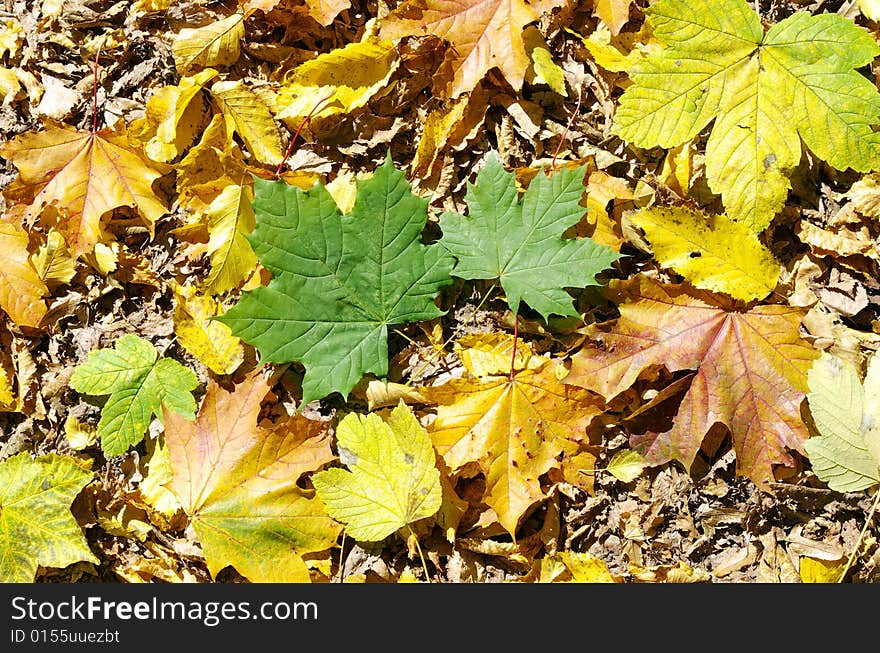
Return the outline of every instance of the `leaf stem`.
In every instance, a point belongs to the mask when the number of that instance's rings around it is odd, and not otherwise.
[[[417,551],[422,564],[423,571],[424,571],[427,582],[431,583],[431,579],[424,556],[418,540],[410,525],[407,525],[410,535],[414,538]]]
[[[98,45],[95,56],[93,70],[94,68],[93,91],[93,109],[92,132],[93,136],[97,132],[98,112],[98,105],[97,94],[98,84],[99,58],[103,42],[103,38]]]
[[[875,498],[872,506],[866,518],[865,523],[861,531],[858,539],[844,569],[843,570],[837,582],[842,583],[855,560],[863,539],[871,522],[880,502],[880,487],[875,493]]]
[[[514,328],[512,352],[510,369],[509,376],[511,383],[514,379],[515,373],[515,366],[518,338],[518,313],[515,313],[513,317],[514,324]]]
[[[310,122],[313,115],[318,109],[322,105],[328,101],[333,97],[332,91],[331,94],[319,100],[312,108],[305,118],[301,121],[289,143],[283,158],[279,164],[275,172],[275,177],[279,178],[283,167],[292,152],[293,147],[303,128]]]
[[[406,382],[403,386],[409,387],[414,379],[418,377],[430,364],[434,362],[450,343],[457,337],[464,326],[471,321],[496,288],[497,284],[492,284],[470,316],[459,325],[455,330],[435,351],[432,355]]]
[[[581,105],[582,97],[582,93],[580,90],[578,94],[577,104],[568,121],[566,127],[554,153],[551,163],[551,171],[555,169],[555,164],[557,156],[573,122],[574,118],[578,113]]]

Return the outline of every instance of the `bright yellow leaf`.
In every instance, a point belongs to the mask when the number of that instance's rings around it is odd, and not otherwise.
[[[22,326],[37,327],[47,310],[43,297],[49,294],[48,289],[29,261],[28,244],[28,235],[21,227],[7,222],[0,222],[0,305],[14,323]]]
[[[196,101],[205,85],[218,75],[218,71],[208,68],[193,76],[181,78],[179,85],[164,86],[152,94],[147,102],[144,118],[132,124],[131,131],[139,138],[145,141],[145,151],[152,160],[163,162],[171,162],[184,152],[206,128],[208,123],[207,107],[204,102]]]
[[[283,154],[280,133],[267,105],[252,91],[240,81],[217,81],[211,88],[211,93],[225,117],[228,137],[231,141],[233,131],[237,132],[254,158],[261,163],[276,166],[282,162]]]
[[[608,27],[612,34],[618,34],[623,26],[629,19],[629,10],[633,0],[596,0],[595,5],[595,13]]]
[[[6,20],[0,28],[0,57],[8,53],[11,58],[16,56],[21,43],[25,37],[25,33],[20,23],[16,20]]]
[[[339,114],[345,114],[365,105],[374,94],[387,85],[390,78],[399,65],[396,46],[390,41],[367,41],[350,43],[342,48],[330,51],[300,65],[288,76],[277,95],[278,118],[286,121],[289,125],[296,126],[318,106],[312,115],[314,119]]]
[[[647,465],[643,456],[636,451],[630,450],[622,450],[615,454],[606,466],[606,471],[622,482],[628,483],[634,480],[640,475]]]
[[[799,575],[803,583],[838,583],[847,565],[845,560],[828,561],[801,555],[799,563]]]
[[[671,268],[699,288],[725,293],[737,299],[748,301],[765,298],[776,286],[781,268],[773,256],[748,226],[732,220],[725,215],[708,215],[683,207],[661,207],[655,206],[638,210],[629,216],[630,222],[643,229],[658,261],[665,267]]]
[[[617,582],[603,561],[590,553],[584,552],[561,551],[541,560],[541,573],[539,582],[543,583],[554,582],[584,583],[613,583]]]
[[[425,119],[412,164],[412,174],[423,179],[429,179],[433,176],[438,175],[444,159],[442,155],[445,150],[460,144],[472,133],[482,125],[488,105],[486,92],[479,86],[471,93],[462,95],[445,103],[428,114]]]
[[[235,13],[223,19],[198,28],[184,28],[176,36],[172,44],[172,52],[178,71],[182,74],[188,72],[193,66],[209,67],[230,65],[236,62],[240,54],[240,42],[244,37],[244,24],[242,14]]]
[[[244,352],[240,339],[232,335],[229,327],[222,323],[211,319],[225,311],[224,307],[209,296],[198,295],[192,287],[173,284],[175,305],[173,318],[176,334],[181,345],[216,374],[221,375],[231,374],[244,361]]]
[[[567,96],[563,69],[553,61],[552,55],[543,36],[536,26],[530,25],[523,30],[523,37],[525,48],[530,60],[530,65],[526,72],[526,81],[533,83],[545,83],[555,92],[564,97]]]
[[[69,413],[64,423],[64,434],[68,444],[72,450],[79,451],[95,445],[98,441],[97,428],[82,423],[74,415]]]

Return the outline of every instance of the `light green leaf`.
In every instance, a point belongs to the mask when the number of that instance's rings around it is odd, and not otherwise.
[[[99,562],[90,549],[81,529],[69,509],[75,497],[92,478],[93,474],[79,466],[72,458],[51,454],[32,459],[26,451],[0,462],[0,583],[34,583],[38,566],[61,568],[79,561]]]
[[[110,395],[102,410],[98,430],[103,451],[109,457],[122,454],[130,447],[141,441],[153,415],[160,415],[162,405],[190,419],[194,417],[196,405],[191,392],[198,384],[198,379],[192,371],[172,359],[160,358],[152,343],[127,333],[119,338],[112,349],[103,349],[92,352],[86,362],[77,367],[70,379],[70,387],[80,393],[92,395]]]
[[[345,524],[348,534],[357,540],[379,541],[406,525],[434,515],[440,508],[442,497],[439,473],[431,440],[409,408],[402,401],[391,413],[387,422],[374,413],[363,416],[351,412],[340,421],[336,433],[341,459],[350,470],[334,468],[316,473],[311,479],[330,516]]]
[[[853,365],[825,352],[814,364],[808,375],[809,392],[807,398],[811,414],[819,434],[809,438],[805,445],[813,470],[830,488],[841,492],[862,490],[880,482],[880,357],[872,356],[863,385],[859,379],[858,373]]]
[[[744,0],[699,1],[659,0],[645,10],[656,38],[666,46],[635,65],[629,72],[633,83],[621,96],[612,131],[639,147],[670,147],[686,142],[715,120],[706,148],[706,173],[711,189],[722,196],[727,214],[757,232],[765,228],[784,204],[790,185],[788,176],[801,159],[800,140],[817,156],[838,169],[872,170],[880,164],[880,135],[871,128],[880,114],[880,96],[873,83],[854,70],[868,64],[880,51],[868,32],[841,15],[798,12],[763,32],[760,20]]]
[[[385,378],[388,369],[387,330],[389,325],[427,320],[443,314],[433,301],[442,286],[451,283],[452,256],[439,245],[424,245],[420,240],[427,218],[427,202],[413,194],[404,174],[394,168],[389,156],[369,180],[357,180],[358,194],[352,212],[343,217],[325,187],[319,184],[306,192],[286,184],[255,179],[255,202],[256,228],[248,237],[259,260],[272,274],[270,285],[242,293],[240,301],[218,320],[231,327],[233,334],[259,349],[263,362],[300,362],[307,368],[303,382],[303,404],[336,391],[345,396],[366,373]]]
[[[622,482],[627,483],[632,481],[640,475],[647,465],[646,461],[642,455],[636,451],[630,450],[622,450],[615,454],[606,466],[606,471]]]
[[[517,312],[522,300],[547,319],[550,314],[577,317],[571,297],[565,287],[581,288],[596,284],[595,275],[610,266],[619,256],[615,251],[588,238],[562,239],[563,232],[578,222],[587,210],[579,204],[583,191],[584,166],[574,169],[563,168],[548,178],[542,171],[533,179],[520,201],[516,188],[514,173],[505,171],[493,153],[478,174],[475,184],[468,184],[465,200],[469,209],[469,217],[454,213],[443,213],[440,219],[443,235],[440,242],[458,259],[452,274],[465,279],[499,279],[512,311]]]

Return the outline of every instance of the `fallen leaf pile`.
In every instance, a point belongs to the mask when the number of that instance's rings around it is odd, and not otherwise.
[[[769,1],[757,10],[744,0],[398,0],[378,4],[361,0],[70,0],[55,2],[8,1],[0,20],[0,471],[0,580],[8,582],[577,583],[877,582],[880,577],[880,226],[880,93],[877,88],[880,24],[865,3]]]

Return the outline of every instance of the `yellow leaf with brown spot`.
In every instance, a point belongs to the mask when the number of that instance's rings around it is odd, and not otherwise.
[[[197,66],[203,67],[226,66],[236,62],[240,54],[240,42],[245,37],[243,15],[236,13],[199,28],[184,28],[176,35],[172,43],[172,52],[178,72],[182,74]]]
[[[72,256],[76,258],[93,250],[95,244],[106,238],[101,225],[101,218],[111,210],[126,206],[136,208],[152,234],[154,224],[168,209],[153,190],[152,183],[165,172],[132,148],[127,139],[124,124],[120,121],[118,128],[93,133],[54,123],[46,131],[23,133],[0,146],[0,155],[13,163],[19,171],[21,181],[33,188],[34,196],[24,215],[25,219],[34,219],[40,216],[45,205],[52,205],[58,212],[56,228],[64,235]]]
[[[22,228],[8,222],[0,222],[0,305],[14,323],[22,326],[37,327],[48,309],[42,298],[50,292],[29,261],[28,244],[28,235]]]
[[[538,358],[544,363],[533,369],[529,366],[517,372],[511,380],[507,374],[454,380],[442,385],[419,389],[428,401],[438,405],[436,418],[429,428],[434,445],[453,473],[475,462],[486,478],[486,495],[483,500],[497,513],[499,522],[511,535],[515,534],[520,519],[527,510],[545,497],[538,478],[558,464],[556,458],[564,450],[566,441],[577,441],[585,437],[585,430],[594,417],[600,413],[601,400],[592,392],[572,392],[557,379],[554,361]]]
[[[763,299],[776,288],[781,266],[749,227],[722,214],[710,215],[684,207],[667,207],[653,206],[638,210],[628,216],[629,221],[644,230],[656,258],[662,266],[673,269],[698,288],[725,293],[736,299],[747,301]]]
[[[225,311],[224,307],[210,296],[198,295],[192,287],[174,284],[174,327],[180,343],[183,347],[216,374],[221,375],[231,374],[244,361],[244,350],[239,338],[232,335],[229,327],[222,323],[211,319]]]
[[[233,132],[238,133],[254,158],[261,163],[276,166],[282,162],[283,154],[280,133],[268,106],[252,91],[240,81],[229,81],[225,80],[214,83],[211,88],[211,93],[226,120],[227,138],[231,141]]]

